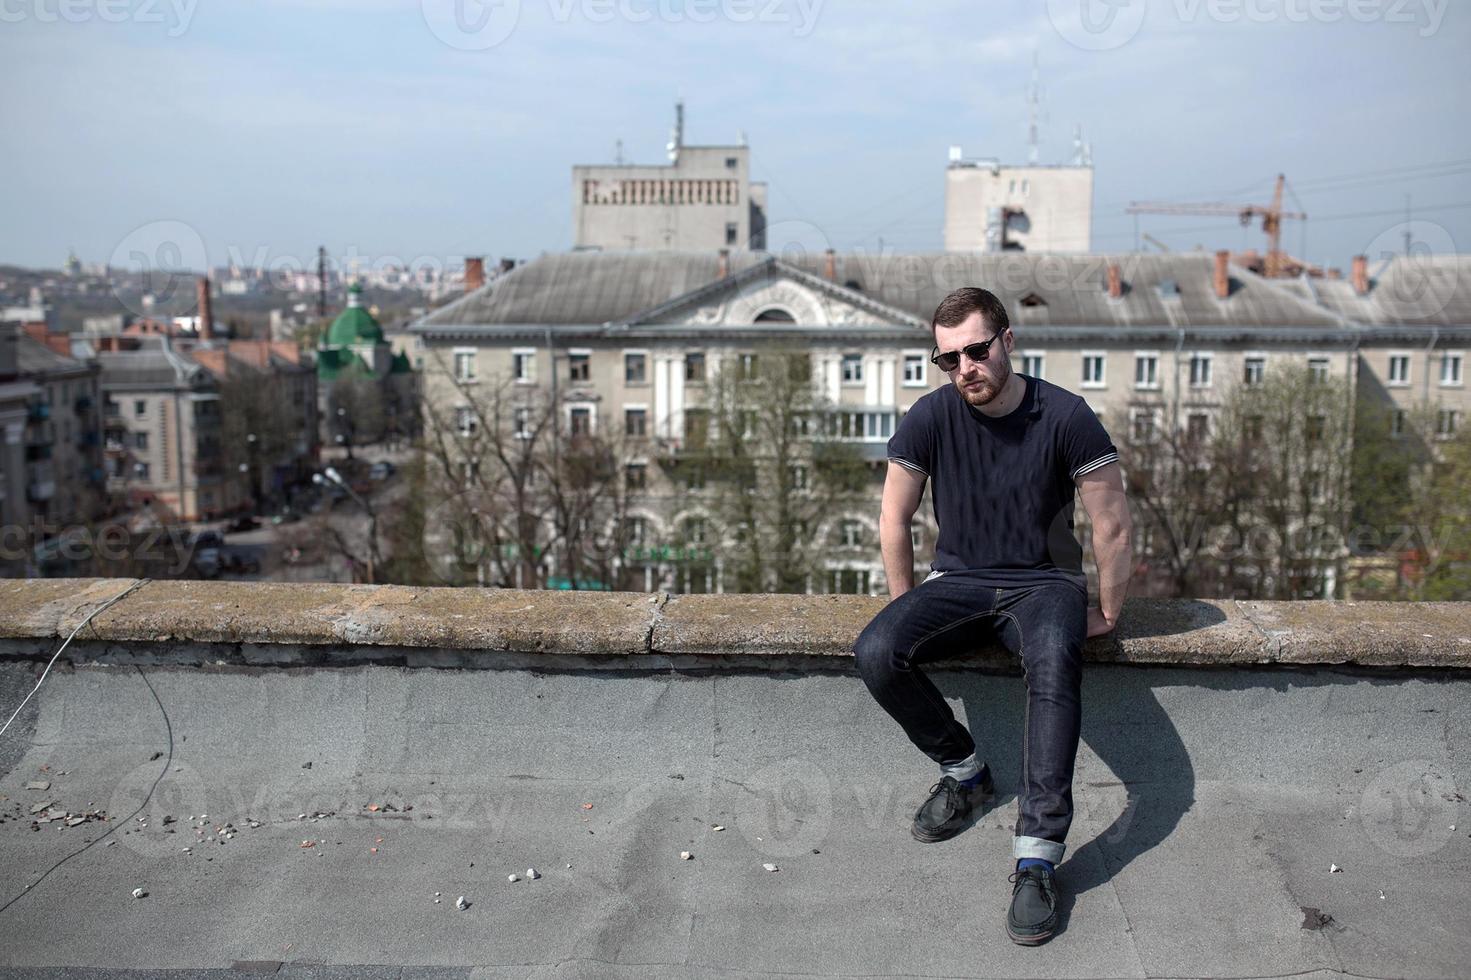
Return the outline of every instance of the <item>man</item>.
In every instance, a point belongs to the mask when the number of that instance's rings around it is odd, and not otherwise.
[[[1073,814],[1072,778],[1080,727],[1081,650],[1086,637],[1105,634],[1115,627],[1129,581],[1131,528],[1116,451],[1098,418],[1081,398],[1059,387],[1011,371],[1014,340],[1005,306],[986,289],[962,288],[947,296],[933,315],[934,361],[951,381],[917,400],[888,443],[889,461],[880,514],[881,548],[892,600],[865,629],[854,646],[858,669],[868,689],[919,749],[941,766],[941,778],[916,814],[911,833],[924,843],[956,836],[993,792],[992,776],[968,732],[918,665],[972,651],[992,637],[1020,658],[1027,688],[1018,815],[1013,850],[1016,865],[1006,931],[1015,942],[1033,946],[1051,937],[1057,923],[1056,869]],[[929,478],[939,535],[931,574],[915,588],[910,524]],[[1075,491],[1089,515],[1100,586],[1099,604],[1089,608],[1080,547],[1072,531]]]

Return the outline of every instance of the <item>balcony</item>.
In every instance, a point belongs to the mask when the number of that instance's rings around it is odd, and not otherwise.
[[[55,480],[33,481],[28,488],[28,499],[33,502],[43,502],[51,500],[55,495]]]

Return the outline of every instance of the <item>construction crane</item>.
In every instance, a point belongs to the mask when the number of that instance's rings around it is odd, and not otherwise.
[[[1171,251],[1170,247],[1163,242],[1148,233],[1143,233],[1142,240],[1155,246],[1160,252],[1167,253]]]
[[[1181,215],[1238,216],[1243,226],[1249,225],[1257,217],[1262,218],[1262,229],[1268,237],[1268,248],[1265,259],[1264,275],[1269,278],[1283,277],[1286,264],[1285,256],[1281,249],[1281,222],[1286,219],[1306,221],[1307,215],[1301,212],[1286,212],[1281,209],[1285,185],[1285,175],[1278,174],[1272,205],[1237,205],[1225,203],[1177,204],[1158,202],[1132,202],[1126,210],[1127,214],[1168,214]]]

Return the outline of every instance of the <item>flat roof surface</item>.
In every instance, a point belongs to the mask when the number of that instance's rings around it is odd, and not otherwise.
[[[0,973],[8,977],[237,976],[244,970],[296,977],[672,978],[677,977],[1463,977],[1471,974],[1471,810],[1463,796],[1471,775],[1471,674],[1089,666],[1085,672],[1083,739],[1074,782],[1077,812],[1063,865],[1064,929],[1044,947],[1016,947],[1004,935],[1024,693],[1021,677],[959,670],[932,674],[996,772],[998,799],[966,833],[939,845],[914,842],[908,824],[939,773],[874,702],[855,674],[309,668],[58,666],[0,745]],[[0,702],[7,716],[34,682],[39,662],[0,662]],[[105,809],[109,821],[30,823],[39,803],[72,814]]]

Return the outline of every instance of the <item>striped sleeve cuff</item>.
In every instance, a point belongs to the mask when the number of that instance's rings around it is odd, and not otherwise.
[[[1081,466],[1073,472],[1072,478],[1075,479],[1090,472],[1108,464],[1118,461],[1119,455],[1115,450],[1100,457]]]
[[[930,475],[923,468],[908,460],[895,456],[889,456],[888,459],[893,462],[896,462],[913,471],[926,476]]]

